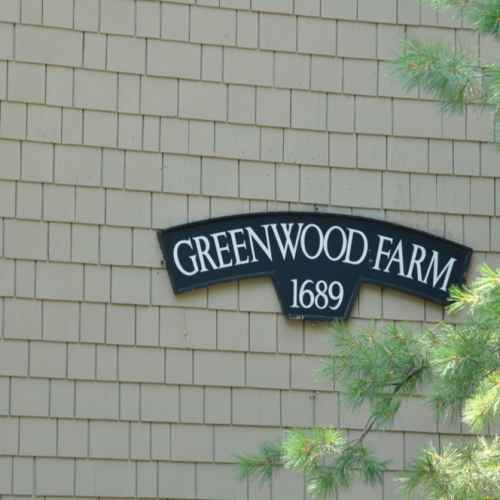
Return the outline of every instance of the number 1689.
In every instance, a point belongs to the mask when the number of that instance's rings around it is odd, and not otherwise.
[[[298,309],[310,309],[314,307],[319,310],[337,310],[342,304],[344,296],[344,289],[342,283],[335,281],[328,283],[324,280],[314,281],[310,279],[305,280],[301,283],[296,279],[291,279],[293,300],[291,307]]]

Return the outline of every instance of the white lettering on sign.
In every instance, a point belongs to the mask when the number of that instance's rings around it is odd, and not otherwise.
[[[347,248],[347,238],[345,232],[341,227],[337,226],[331,226],[326,232],[324,238],[324,251],[325,255],[330,261],[335,262],[339,261],[345,253]],[[338,251],[337,255],[333,256],[329,245],[330,237],[334,231],[338,231],[340,235],[342,240],[342,244],[339,251]]]
[[[321,229],[315,224],[308,224],[304,229],[302,233],[301,240],[301,248],[302,252],[308,259],[313,260],[317,259],[321,254],[324,250],[324,237]],[[318,244],[315,252],[309,253],[306,243],[307,243],[307,232],[312,229],[317,232],[318,238]]]
[[[205,259],[207,260],[213,269],[217,269],[217,267],[209,252],[210,250],[210,242],[208,238],[204,236],[199,236],[194,238],[193,238],[196,247],[198,260],[199,260],[201,272],[206,272],[207,268],[205,263]]]
[[[214,242],[216,252],[219,264],[218,269],[228,268],[233,266],[233,261],[234,260],[230,259],[224,263],[224,254],[226,253],[231,254],[231,250],[227,243],[227,232],[218,232],[211,235]],[[233,254],[235,251],[233,249]],[[220,241],[223,240],[223,243]]]
[[[279,225],[282,228],[284,236],[284,241],[281,237],[278,230],[277,224],[270,225],[273,231],[274,236],[280,250],[283,260],[287,259],[288,254],[290,254],[291,258],[295,260],[297,251],[299,244],[300,235],[303,227],[303,223],[300,223],[297,225],[298,229],[297,229],[294,241],[292,241],[292,230],[295,225],[294,223],[283,223]]]
[[[387,264],[384,270],[385,273],[391,273],[391,266],[396,263],[397,267],[396,266],[398,276],[405,276],[404,271],[404,263],[403,246],[403,242],[400,240],[393,251]]]
[[[443,282],[440,288],[442,291],[446,291],[453,267],[457,259],[453,258],[450,258],[444,267],[439,272],[439,253],[433,250],[433,255],[429,264],[427,272],[425,276],[424,281],[427,285],[431,271],[433,278],[432,287],[436,287],[439,283],[439,282],[443,277]]]
[[[377,252],[373,269],[379,271],[383,270],[384,273],[389,273],[396,269],[398,276],[417,281],[435,288],[442,282],[439,288],[443,291],[447,290],[452,271],[457,259],[452,257],[443,266],[440,257],[439,252],[432,250],[432,257],[427,263],[427,269],[423,270],[428,253],[424,247],[416,244],[412,244],[412,251],[407,269],[405,263],[405,257],[403,249],[403,241],[399,240],[395,247],[392,246],[394,242],[393,238],[387,237],[382,235],[378,235],[379,242]],[[429,279],[432,275],[432,282],[429,284]],[[388,244],[392,245],[388,249]]]
[[[303,258],[314,261],[320,258],[325,258],[334,265],[340,263],[355,266],[363,265],[370,256],[371,270],[386,274],[390,274],[438,289],[446,292],[457,258],[448,258],[445,263],[437,250],[428,250],[422,246],[378,233],[377,238],[373,243],[376,248],[371,249],[367,235],[362,230],[335,225],[325,228],[313,223],[308,224],[288,222],[282,223],[265,224],[253,228],[249,226],[211,233],[206,236],[196,236],[178,241],[173,248],[173,259],[176,267],[183,275],[191,277],[199,273],[253,264],[264,261],[275,262],[287,262]],[[309,303],[310,296],[296,284],[295,301]],[[316,292],[321,298],[323,293],[331,300],[338,295],[336,291],[327,287],[323,292],[322,283]]]
[[[271,244],[269,236],[269,225],[264,226],[266,237],[266,243],[263,242],[254,230],[250,227],[246,227],[245,229],[248,235],[252,253],[252,263],[258,262],[256,255],[254,241],[265,254],[270,261],[273,261],[272,254]]]
[[[424,282],[422,276],[422,264],[425,260],[427,253],[426,249],[420,245],[416,244],[412,244],[413,250],[408,270],[406,277],[412,280],[414,269],[416,269],[416,279],[420,282]]]
[[[244,234],[244,230],[240,228],[239,229],[229,230],[228,232],[231,238],[231,242],[234,249],[235,259],[236,257],[235,265],[243,265],[249,263],[249,257],[242,258],[240,253],[240,249],[244,249],[247,250],[247,243],[245,240],[241,241],[238,241],[238,235]]]
[[[189,258],[193,265],[193,270],[189,271],[184,268],[181,263],[179,259],[179,249],[182,245],[186,245],[193,249],[192,243],[190,239],[188,240],[181,240],[176,243],[174,247],[173,254],[174,261],[177,267],[184,275],[189,276],[193,276],[199,272],[198,264],[197,263],[196,256],[192,255]]]
[[[373,269],[379,271],[381,270],[380,265],[381,257],[383,256],[388,257],[390,256],[390,252],[384,249],[386,241],[390,244],[392,244],[394,240],[392,238],[381,235],[378,235],[378,246],[375,263],[373,267]]]
[[[348,233],[349,233],[346,253],[346,257],[343,263],[354,265],[358,265],[365,260],[366,256],[368,252],[368,239],[364,233],[356,229],[348,228]],[[352,251],[355,246],[354,243],[354,236],[356,235],[361,238],[362,246],[363,250],[362,250],[361,254],[356,261],[351,259],[352,255]]]

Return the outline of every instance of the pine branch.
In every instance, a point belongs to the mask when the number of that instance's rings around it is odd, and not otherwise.
[[[432,386],[432,400],[439,411],[459,414],[464,405],[468,405],[469,423],[475,422],[476,429],[483,428],[494,413],[480,411],[481,405],[483,410],[488,399],[486,395],[490,386],[488,379],[500,370],[500,334],[498,327],[500,320],[500,273],[485,265],[481,268],[479,277],[468,287],[461,289],[453,289],[451,293],[452,303],[448,310],[452,312],[463,310],[467,311],[468,315],[464,324],[455,326],[444,324],[421,338],[428,353],[434,379]]]
[[[434,448],[426,449],[417,459],[411,467],[407,476],[404,480],[407,493],[411,494],[420,489],[428,499],[433,500],[449,499],[458,500],[494,500],[500,498],[500,439],[496,438],[492,440],[479,439],[472,444],[459,448],[452,446],[446,447],[440,455]]]
[[[391,421],[405,397],[413,394],[419,383],[430,380],[431,398],[437,409],[461,411],[465,402],[465,421],[480,429],[500,414],[500,272],[484,266],[480,276],[467,289],[453,290],[451,310],[465,309],[469,314],[464,324],[456,325],[443,323],[432,329],[417,333],[399,326],[392,325],[383,330],[370,330],[354,334],[344,327],[337,327],[334,334],[335,343],[333,353],[321,372],[330,379],[341,382],[346,389],[346,395],[354,407],[367,402],[371,407],[371,414],[358,438],[348,441],[343,432],[332,428],[297,429],[288,431],[280,445],[264,445],[258,454],[238,457],[241,478],[254,477],[270,480],[276,468],[281,467],[304,474],[309,492],[315,498],[326,498],[336,491],[348,488],[357,477],[370,484],[381,481],[387,463],[378,459],[363,443],[373,429]],[[419,457],[407,479],[407,490],[423,489],[429,499],[482,500],[500,498],[500,438],[478,441],[463,448],[447,448],[441,454],[431,449]]]
[[[469,6],[465,10],[466,15],[470,18],[475,29],[482,33],[493,35],[497,38],[500,38],[500,0],[476,0],[468,2]]]
[[[429,4],[436,9],[449,8],[463,9],[472,2],[470,0],[424,0]]]
[[[404,89],[409,92],[417,88],[421,88],[438,99],[446,112],[463,112],[467,103],[482,103],[484,99],[483,86],[484,77],[483,70],[476,61],[463,51],[454,51],[439,43],[425,43],[412,40],[402,42],[403,51],[396,63],[395,70],[396,74],[402,81]]]
[[[281,446],[267,442],[260,446],[259,452],[255,454],[237,455],[236,459],[238,463],[238,474],[240,479],[257,478],[262,481],[271,480],[274,469],[283,466]]]
[[[344,433],[332,428],[315,428],[310,431],[298,429],[288,431],[280,446],[265,442],[257,454],[241,455],[237,456],[239,479],[257,478],[263,481],[271,481],[275,468],[283,468],[305,473],[309,493],[317,498],[326,498],[339,489],[347,489],[358,475],[365,481],[371,484],[382,481],[386,463],[377,459],[374,454],[361,443],[350,443],[344,438]]]
[[[500,36],[500,0],[424,0],[436,9],[456,9],[458,16],[469,18],[473,26],[479,32],[492,35],[498,37]]]
[[[299,470],[306,472],[310,472],[317,468],[326,457],[333,456],[341,454],[345,447],[346,442],[342,433],[333,428],[316,428],[310,431],[300,430],[293,430],[288,432],[286,437],[282,444],[282,457],[285,468]]]
[[[396,383],[389,384],[391,385],[396,385],[393,391],[393,395],[395,395],[409,382],[414,378],[418,378],[418,376],[426,369],[425,365],[412,370],[404,379]],[[359,443],[363,442],[365,438],[374,427],[377,423],[377,418],[375,415],[371,415],[367,421],[361,435],[357,438],[351,443]]]
[[[489,422],[500,416],[500,370],[492,370],[482,381],[474,395],[466,401],[464,412],[464,420],[474,431],[480,431],[484,429]]]
[[[391,421],[397,411],[404,396],[412,393],[425,375],[428,365],[426,359],[418,349],[418,338],[415,333],[392,325],[384,330],[375,332],[368,330],[356,336],[343,327],[337,327],[334,336],[335,342],[334,353],[323,366],[322,375],[345,386],[345,395],[355,409],[365,402],[371,406],[370,420],[372,424],[368,432],[376,425],[381,426]]]

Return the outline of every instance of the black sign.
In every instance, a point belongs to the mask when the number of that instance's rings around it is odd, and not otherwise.
[[[347,317],[362,282],[376,283],[408,292],[441,304],[446,303],[450,286],[463,284],[472,252],[469,248],[429,234],[394,224],[361,217],[319,213],[277,212],[223,217],[169,228],[158,233],[159,241],[174,291],[178,293],[218,283],[256,276],[271,276],[280,300],[283,312],[289,317],[319,320],[343,319]]]

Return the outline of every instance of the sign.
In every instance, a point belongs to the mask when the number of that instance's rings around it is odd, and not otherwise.
[[[259,276],[270,276],[273,280],[284,313],[291,318],[318,320],[344,319],[348,316],[362,282],[375,283],[404,291],[441,304],[446,303],[450,286],[463,284],[472,252],[470,248],[426,233],[390,223],[361,217],[320,213],[276,212],[223,217],[174,227],[158,232],[159,241],[174,292],[178,293],[218,283]]]

